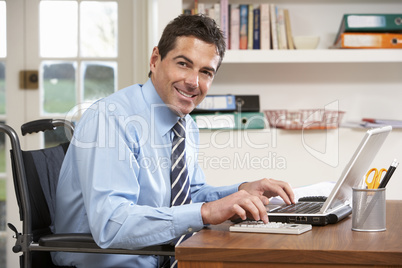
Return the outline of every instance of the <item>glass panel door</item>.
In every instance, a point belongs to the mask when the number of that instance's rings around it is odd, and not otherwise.
[[[119,7],[117,1],[41,1],[39,6],[40,22],[40,57],[41,61],[40,76],[41,80],[40,91],[41,96],[40,115],[51,117],[65,115],[70,111],[76,112],[74,119],[79,118],[83,110],[75,107],[86,102],[91,103],[112,93],[117,90],[117,69],[118,63],[117,58],[119,54],[118,47],[118,11]]]
[[[127,0],[94,1],[90,0],[16,0],[10,1],[0,0],[0,121],[11,125],[18,133],[22,123],[32,120],[50,118],[64,118],[75,109],[74,120],[80,117],[85,102],[91,103],[96,100],[133,83],[134,25],[138,11],[133,7],[138,5],[137,1]],[[17,203],[15,198],[8,154],[5,153],[5,136],[0,134],[0,203],[7,198],[7,222],[12,222],[20,229]],[[12,253],[11,248],[15,242],[10,231],[2,232],[5,219],[4,213],[0,208],[0,267],[19,267],[18,254]],[[20,139],[23,150],[48,146],[66,140],[63,128],[52,133],[28,135]],[[37,70],[39,74],[39,89],[19,89],[18,73],[23,70]],[[6,92],[7,87],[14,90]],[[4,31],[8,28],[8,34]],[[144,6],[147,1],[143,0]],[[8,244],[5,248],[6,239]]]
[[[27,102],[28,114],[28,121],[41,118],[65,118],[73,121],[78,120],[87,107],[95,101],[111,94],[120,88],[130,85],[133,77],[128,77],[132,72],[132,45],[127,47],[127,43],[132,44],[133,28],[132,18],[133,4],[132,0],[116,1],[104,1],[72,0],[68,1],[54,0],[36,0],[36,6],[29,1],[27,4],[38,10],[38,34],[37,41],[39,54],[34,54],[32,50],[27,56],[27,64],[39,70],[39,90],[27,92],[29,100],[37,98],[37,102]],[[42,145],[47,144],[47,135],[40,135],[41,139],[34,138]],[[27,43],[35,43],[35,35],[29,35]],[[126,72],[119,72],[120,68]],[[30,144],[37,143],[30,140]],[[28,29],[31,24],[27,24]]]

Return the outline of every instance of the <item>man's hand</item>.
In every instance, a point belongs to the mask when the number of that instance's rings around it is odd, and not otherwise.
[[[284,201],[287,204],[295,203],[293,190],[289,184],[283,181],[271,179],[262,179],[257,181],[244,183],[239,186],[239,190],[244,190],[251,194],[259,197],[264,204],[268,204],[268,198],[274,197],[279,195]]]
[[[201,213],[204,224],[219,224],[227,220],[235,217],[239,217],[243,220],[246,220],[247,217],[252,218],[255,220],[261,220],[266,223],[268,222],[268,218],[266,209],[263,203],[259,197],[251,194],[244,190],[240,190],[235,193],[218,200],[202,204]]]
[[[204,203],[201,208],[201,213],[204,224],[219,224],[231,218],[239,217],[245,221],[247,217],[256,220],[261,220],[266,223],[268,222],[268,215],[265,207],[269,202],[270,197],[280,196],[287,204],[295,203],[293,190],[287,182],[271,179],[262,179],[257,181],[244,183],[239,186],[239,191],[233,194],[212,202]]]

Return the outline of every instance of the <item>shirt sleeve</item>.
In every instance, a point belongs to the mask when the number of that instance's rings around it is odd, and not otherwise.
[[[69,150],[73,161],[72,175],[78,178],[77,189],[81,189],[83,202],[85,207],[83,218],[83,225],[87,219],[89,229],[98,245],[103,248],[127,248],[132,249],[152,245],[166,243],[181,235],[200,230],[203,226],[200,212],[202,203],[197,202],[187,205],[171,207],[167,204],[139,204],[139,195],[163,195],[168,190],[161,185],[155,185],[155,189],[143,188],[140,180],[148,177],[140,177],[142,163],[139,163],[135,155],[139,150],[135,144],[141,137],[126,137],[127,129],[123,129],[121,125],[112,120],[105,120],[111,116],[94,113],[92,117],[87,116],[76,132]]]

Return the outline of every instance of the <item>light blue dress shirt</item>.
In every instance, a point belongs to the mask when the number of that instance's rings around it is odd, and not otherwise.
[[[198,164],[197,158],[199,139],[199,131],[191,116],[187,115],[186,159],[191,183],[192,204],[170,207],[171,189],[170,177],[172,133],[171,129],[179,118],[163,102],[157,93],[150,79],[143,85],[137,84],[121,90],[97,102],[86,111],[76,128],[74,135],[62,166],[57,189],[54,233],[92,233],[97,244],[103,248],[121,248],[134,249],[152,245],[166,243],[179,236],[202,229],[201,203],[219,199],[237,191],[239,184],[223,187],[213,187],[205,183],[204,175]],[[158,267],[158,256],[146,256],[68,253],[52,253],[53,260],[59,265],[73,265],[77,267]]]

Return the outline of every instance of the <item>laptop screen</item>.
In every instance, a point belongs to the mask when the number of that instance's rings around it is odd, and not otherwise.
[[[352,188],[360,185],[364,178],[364,176],[375,157],[388,135],[392,129],[391,125],[385,127],[377,128],[368,130],[356,150],[348,164],[345,167],[341,175],[321,210],[322,213],[330,211],[346,203],[350,204],[352,196]]]

